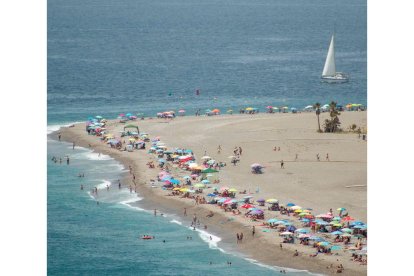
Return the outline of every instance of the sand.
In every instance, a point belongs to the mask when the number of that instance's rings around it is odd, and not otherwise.
[[[345,207],[353,218],[367,222],[367,143],[353,133],[317,133],[317,119],[315,113],[285,114],[274,114],[202,116],[179,117],[172,120],[163,119],[139,120],[131,123],[138,125],[141,132],[149,133],[151,137],[159,136],[168,147],[178,147],[192,149],[198,162],[205,153],[218,161],[226,162],[227,166],[220,171],[220,185],[235,188],[239,191],[245,190],[256,198],[276,198],[282,203],[293,202],[303,207],[313,208],[313,214],[326,213],[331,208],[335,210],[340,207]],[[188,214],[197,213],[203,224],[208,224],[208,231],[223,238],[221,245],[234,249],[249,257],[267,264],[306,270],[326,274],[332,274],[334,270],[325,268],[331,264],[336,265],[340,263],[345,267],[343,275],[366,275],[367,267],[350,260],[350,252],[339,251],[337,256],[321,254],[314,258],[309,256],[315,249],[297,244],[283,244],[283,249],[278,248],[282,239],[275,233],[262,232],[259,222],[252,222],[242,216],[235,216],[220,209],[215,205],[194,205],[194,201],[177,197],[166,196],[167,192],[157,188],[150,188],[149,179],[155,179],[159,169],[147,169],[146,162],[158,159],[144,150],[126,152],[113,149],[101,142],[98,137],[87,135],[84,124],[78,124],[73,127],[61,129],[62,139],[110,155],[124,164],[127,168],[131,165],[137,178],[138,190],[148,208],[156,208],[162,211],[167,210],[182,216],[184,207],[188,208]],[[340,118],[344,129],[353,124],[366,129],[367,123],[367,112],[342,112]],[[242,147],[241,161],[234,167],[227,157],[233,155],[234,146]],[[107,123],[108,131],[117,135],[124,125],[114,120]],[[251,173],[249,166],[254,163],[259,163],[265,166],[264,173],[259,175]],[[236,244],[235,234],[243,230],[245,238],[243,244]],[[277,213],[266,211],[265,216],[266,220],[273,217],[288,218]],[[188,174],[174,167],[171,172],[178,177]],[[256,225],[256,234],[254,239],[251,234],[251,225]],[[211,219],[205,216],[210,209],[216,214]],[[329,117],[329,113],[321,113],[320,122]],[[127,186],[131,184],[131,176],[122,182]],[[296,248],[301,254],[297,257],[293,257],[293,253]],[[280,160],[284,161],[284,169],[280,168]],[[216,152],[219,144],[222,148],[221,153]],[[275,145],[281,151],[273,151]],[[328,152],[330,161],[325,159]],[[320,154],[320,161],[315,157]]]

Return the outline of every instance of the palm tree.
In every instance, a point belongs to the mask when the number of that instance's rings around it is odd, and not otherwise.
[[[339,117],[340,113],[337,109],[337,102],[331,101],[330,105],[329,103],[330,109],[331,125],[331,131],[329,132],[335,132],[339,126],[340,122],[339,121],[338,115]]]
[[[316,108],[316,113],[318,121],[318,131],[321,132],[322,132],[320,125],[320,118],[319,120],[320,110],[321,104],[318,102],[314,104],[313,107],[315,110]]]

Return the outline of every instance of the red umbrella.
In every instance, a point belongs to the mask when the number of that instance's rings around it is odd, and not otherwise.
[[[254,207],[253,205],[249,204],[245,204],[240,207],[242,208],[248,209]]]
[[[345,217],[341,220],[345,221],[348,221],[355,220],[355,219],[349,216]]]

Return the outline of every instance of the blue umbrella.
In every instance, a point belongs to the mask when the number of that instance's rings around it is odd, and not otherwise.
[[[357,229],[360,229],[367,228],[366,225],[356,225],[351,228]]]
[[[361,221],[355,221],[351,223],[349,224],[351,225],[364,225],[365,223]]]
[[[303,222],[309,222],[311,221],[307,218],[304,218],[300,220]]]
[[[311,232],[307,229],[302,229],[304,228],[300,229],[297,229],[296,232],[305,234]]]
[[[295,206],[297,205],[293,203],[289,203],[285,205],[288,207]]]
[[[330,251],[336,250],[340,250],[343,248],[341,246],[335,245],[330,248],[332,250]]]
[[[308,239],[313,240],[318,242],[323,241],[324,241],[324,239],[320,237],[316,236],[312,236]]]
[[[162,181],[166,181],[171,179],[171,177],[172,176],[168,175],[164,177],[160,180]]]
[[[177,185],[180,184],[180,181],[176,179],[170,179],[170,181],[169,179],[170,183]]]
[[[206,179],[201,181],[203,184],[210,184],[210,181]]]
[[[212,197],[215,197],[217,195],[215,194],[211,193],[206,196]]]
[[[270,219],[266,222],[270,223],[274,223],[278,221],[278,219],[273,218],[271,219]]]
[[[329,223],[325,221],[317,221],[316,224],[323,225],[328,225]]]
[[[166,162],[166,160],[161,158],[157,160],[159,161],[157,162],[164,163]]]
[[[330,233],[332,235],[339,235],[344,234],[340,231],[335,231]]]
[[[183,179],[190,179],[192,177],[188,176],[184,176]]]

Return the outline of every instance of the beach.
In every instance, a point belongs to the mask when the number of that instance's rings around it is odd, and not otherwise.
[[[317,119],[314,112],[309,113],[243,114],[211,116],[185,116],[172,119],[148,119],[127,122],[139,126],[140,132],[148,133],[151,138],[158,137],[169,148],[179,147],[193,150],[197,162],[201,164],[201,157],[208,154],[212,159],[227,163],[219,171],[220,186],[224,185],[253,196],[253,200],[260,198],[276,198],[282,203],[293,202],[298,205],[311,208],[313,214],[321,214],[342,207],[346,209],[353,218],[367,222],[367,142],[356,133],[318,133]],[[73,126],[61,128],[62,140],[109,155],[119,161],[127,168],[132,167],[139,196],[145,199],[138,204],[144,205],[149,209],[165,210],[183,216],[183,209],[187,208],[188,217],[183,219],[190,220],[195,213],[202,223],[208,226],[208,231],[222,237],[221,243],[225,244],[248,257],[266,264],[292,268],[325,274],[334,274],[334,270],[326,266],[342,264],[344,268],[343,275],[366,275],[367,267],[351,260],[350,252],[339,251],[337,255],[320,254],[316,257],[308,256],[316,252],[314,248],[297,244],[283,244],[283,250],[278,246],[283,239],[275,233],[262,231],[261,222],[249,220],[242,215],[234,215],[212,204],[195,205],[193,200],[176,196],[167,196],[168,192],[159,186],[151,187],[150,180],[155,180],[160,168],[149,169],[146,164],[151,161],[157,164],[157,156],[144,150],[122,151],[112,148],[97,137],[86,133],[84,122]],[[363,129],[367,128],[367,112],[342,112],[340,118],[343,130],[354,123]],[[117,135],[126,126],[117,120],[109,120],[106,125],[106,131]],[[234,147],[242,147],[240,161],[234,166],[228,157],[234,155]],[[263,174],[252,174],[250,166],[254,163],[259,163],[264,166]],[[172,165],[171,174],[178,179],[188,173]],[[126,188],[133,185],[132,173],[120,182]],[[270,218],[284,216],[265,210],[265,221]],[[242,243],[236,245],[236,234],[242,231],[245,238]],[[320,115],[321,124],[330,115],[326,112]],[[257,228],[254,238],[251,233],[253,224]],[[206,217],[209,211],[214,211],[214,216],[210,218]],[[293,257],[295,250],[299,251],[299,256]],[[280,168],[282,159],[285,168]],[[244,196],[237,194],[237,198]]]

